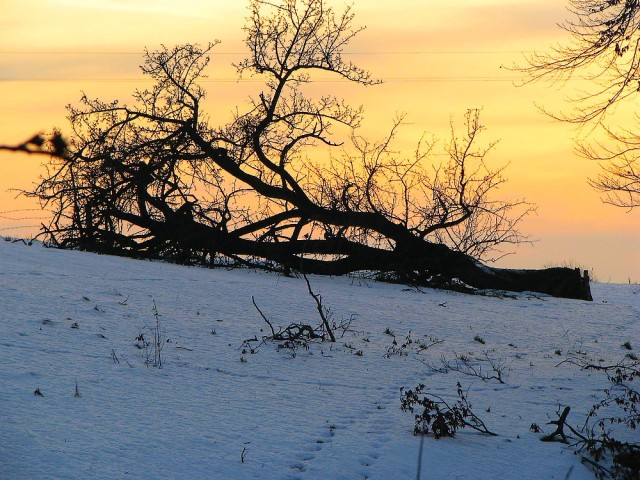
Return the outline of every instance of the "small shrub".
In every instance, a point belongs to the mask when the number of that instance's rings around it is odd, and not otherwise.
[[[477,334],[474,338],[474,342],[475,341],[481,344],[486,344],[486,342],[483,338],[478,335]]]
[[[432,372],[445,373],[452,371],[479,378],[484,381],[495,380],[504,385],[504,378],[508,370],[510,370],[510,365],[502,358],[497,359],[490,356],[489,351],[485,351],[482,358],[476,358],[476,362],[472,362],[470,358],[463,354],[459,354],[452,361],[447,359],[443,354],[440,360],[440,365],[435,365],[428,362],[422,362],[430,368]]]
[[[597,479],[630,480],[637,480],[640,469],[640,445],[634,432],[640,425],[640,392],[633,383],[640,375],[640,363],[636,360],[629,361],[626,356],[623,361],[613,364],[597,364],[590,360],[579,357],[571,357],[564,361],[573,364],[584,370],[605,373],[611,385],[603,390],[604,398],[592,406],[582,427],[575,428],[566,422],[568,407],[558,421],[552,422],[558,425],[557,433],[565,437],[563,430],[565,426],[577,440],[573,444],[583,456],[583,460],[593,466]],[[636,441],[627,441],[634,437]]]
[[[437,337],[432,336],[428,335],[424,335],[427,340],[428,341],[420,341],[418,345],[418,351],[415,353],[421,353],[426,350],[438,344],[444,343],[444,340],[441,340]]]
[[[454,437],[457,430],[467,427],[489,435],[497,435],[488,430],[483,421],[478,417],[473,412],[460,383],[457,383],[457,392],[458,399],[455,404],[450,405],[440,396],[424,391],[426,385],[420,384],[413,390],[407,390],[401,389],[401,411],[414,413],[414,408],[423,409],[421,413],[415,415],[414,435],[427,435],[431,432],[436,439],[443,437]]]
[[[416,340],[412,337],[412,333],[410,330],[404,339],[400,344],[394,333],[388,329],[384,333],[393,337],[391,346],[387,348],[387,353],[382,356],[385,358],[391,358],[391,356],[396,355],[401,356],[408,355],[409,351],[413,351],[417,354],[419,354],[438,344],[443,343],[443,340],[441,340],[436,337],[424,335],[427,341],[421,340]]]
[[[393,333],[389,333],[393,338],[391,346],[387,349],[387,353],[382,357],[386,358],[391,358],[392,355],[396,355],[400,356],[407,355],[406,351],[414,342],[411,336],[411,331],[409,331],[403,342],[399,345],[396,337]]]
[[[154,299],[152,311],[155,318],[155,325],[150,327],[148,326],[135,338],[136,342],[135,347],[144,351],[145,365],[163,369],[164,361],[162,353],[165,342],[165,330],[160,320],[161,315],[159,313]],[[116,362],[115,352],[112,351],[112,359]],[[151,337],[151,341],[146,339]]]
[[[334,330],[342,331],[341,338],[348,331],[356,316],[352,314],[347,320],[343,319],[338,325],[332,320],[333,314],[331,308],[323,305],[321,296],[313,291],[307,276],[302,273],[308,288],[308,293],[314,300],[321,322],[316,328],[307,324],[299,323],[292,323],[285,328],[279,327],[276,332],[272,322],[268,319],[258,306],[252,295],[252,303],[259,314],[271,331],[271,335],[263,335],[261,341],[256,337],[244,341],[241,347],[248,348],[252,354],[263,344],[269,341],[279,341],[278,349],[289,349],[293,351],[293,357],[297,348],[302,347],[309,351],[309,342],[322,342],[329,340],[332,344],[336,341]],[[252,346],[255,341],[256,345]]]

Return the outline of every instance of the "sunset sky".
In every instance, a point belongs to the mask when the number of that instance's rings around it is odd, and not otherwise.
[[[453,3],[431,0],[353,0],[356,24],[368,27],[347,48],[348,59],[369,70],[385,83],[366,88],[324,78],[317,86],[365,108],[364,134],[373,138],[385,135],[395,114],[405,111],[409,123],[401,133],[399,146],[410,151],[424,131],[446,140],[451,119],[460,126],[466,109],[481,107],[485,142],[500,140],[488,157],[489,165],[510,164],[506,172],[509,182],[498,192],[501,198],[523,198],[538,206],[537,214],[526,219],[521,229],[538,241],[497,262],[499,266],[535,268],[557,264],[577,265],[593,270],[596,280],[617,282],[640,281],[640,208],[630,212],[600,203],[600,194],[589,187],[586,180],[597,173],[598,166],[573,154],[573,139],[579,132],[540,113],[535,104],[559,111],[567,107],[564,98],[574,92],[576,82],[556,86],[547,81],[519,87],[523,75],[504,67],[523,62],[523,52],[544,51],[567,36],[556,25],[569,15],[562,0],[459,0]],[[247,4],[241,0],[52,0],[2,0],[0,10],[0,143],[16,143],[41,130],[66,127],[66,104],[77,102],[83,90],[91,97],[127,100],[134,88],[148,86],[138,67],[145,47],[152,50],[163,44],[223,42],[214,49],[206,83],[208,96],[205,107],[213,122],[223,124],[236,104],[242,110],[248,96],[259,91],[260,85],[254,78],[238,82],[232,63],[243,59],[243,27]],[[8,189],[28,189],[39,178],[41,159],[18,154],[0,153],[0,234],[17,236],[34,233],[42,215],[34,202],[16,196]],[[339,11],[346,3],[338,0],[328,2]]]

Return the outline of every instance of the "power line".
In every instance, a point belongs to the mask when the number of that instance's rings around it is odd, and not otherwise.
[[[2,211],[0,211],[0,214],[14,213],[31,211],[52,212],[54,211],[50,209],[38,208],[31,208],[29,209],[17,209]]]
[[[432,76],[428,77],[380,77],[379,79],[384,83],[408,83],[412,82],[423,83],[452,82],[517,82],[526,80],[526,77],[510,76]],[[8,82],[79,83],[153,83],[155,80],[144,77],[116,78],[66,78],[44,77],[0,77],[0,83],[4,82]],[[218,78],[214,79],[210,78],[206,78],[198,81],[203,84],[212,83],[264,83],[264,80],[256,79]],[[353,83],[352,81],[342,78],[334,79],[314,79],[309,83]]]
[[[413,51],[410,50],[406,51],[363,51],[343,52],[342,55],[440,55],[444,54],[459,55],[471,54],[476,55],[511,54],[521,54],[544,53],[546,52],[527,50],[419,50]],[[34,50],[32,51],[0,51],[0,55],[53,55],[57,56],[66,55],[93,55],[118,56],[116,55],[128,56],[132,55],[139,56],[145,55],[142,51],[83,51],[79,50],[75,51]],[[242,51],[233,52],[235,51],[220,52],[212,51],[211,56],[222,55],[246,55],[250,52]]]
[[[40,228],[40,225],[20,225],[22,226],[4,227],[0,227],[0,231],[18,230],[21,229],[29,229]]]
[[[343,55],[384,56],[410,55],[414,56],[423,55],[474,55],[517,54],[535,53],[531,51],[497,50],[417,50],[415,51],[366,51],[344,52]],[[512,82],[523,81],[523,77],[489,76],[457,76],[398,77],[384,77],[380,78],[383,82],[392,83],[421,82],[425,83],[442,82]],[[78,83],[131,83],[152,82],[147,77],[109,78],[67,78],[45,77],[0,77],[0,82],[55,82]],[[116,51],[85,51],[81,50],[69,51],[60,51],[56,50],[46,51],[33,50],[29,51],[0,51],[0,55],[25,55],[36,56],[40,55],[57,56],[81,56],[85,55],[112,56],[142,56],[142,52]],[[246,78],[241,79],[235,78],[213,78],[201,79],[200,83],[262,83],[262,80]],[[343,83],[351,81],[342,78],[337,79],[314,79],[313,83]],[[248,54],[246,52],[212,52],[212,55],[226,55],[231,56]]]
[[[12,221],[16,221],[33,220],[41,220],[46,217],[22,217],[16,218],[0,215],[0,219]]]

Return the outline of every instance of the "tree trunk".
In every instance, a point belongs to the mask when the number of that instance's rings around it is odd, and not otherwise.
[[[526,291],[537,292],[559,297],[592,301],[588,272],[581,273],[579,269],[557,267],[537,270],[507,269],[489,267],[463,253],[454,251],[442,244],[435,244],[417,239],[408,246],[391,250],[368,246],[341,238],[294,240],[286,242],[263,242],[245,238],[199,223],[189,216],[177,215],[163,222],[130,214],[120,214],[121,218],[148,230],[152,235],[154,248],[147,250],[143,243],[133,248],[133,241],[122,245],[122,251],[113,253],[124,253],[136,256],[158,256],[158,245],[171,245],[174,250],[188,252],[204,252],[209,255],[218,254],[233,258],[255,259],[272,262],[284,270],[323,275],[342,275],[360,271],[367,271],[388,273],[387,279],[417,285],[450,288],[456,285],[455,279],[474,289],[502,290],[519,292]]]

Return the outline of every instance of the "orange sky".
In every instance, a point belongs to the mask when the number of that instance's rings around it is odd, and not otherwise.
[[[511,162],[506,174],[509,180],[499,194],[506,198],[524,198],[538,205],[538,213],[525,221],[523,231],[540,240],[532,246],[524,245],[498,264],[503,266],[534,267],[568,263],[591,268],[599,281],[640,282],[640,209],[630,212],[601,204],[598,193],[587,187],[587,176],[597,173],[597,165],[577,157],[572,150],[573,128],[553,121],[538,112],[533,102],[559,109],[574,84],[570,82],[563,90],[546,82],[518,88],[513,85],[522,75],[499,67],[521,60],[523,51],[545,50],[564,35],[555,25],[566,17],[562,0],[460,0],[453,2],[430,0],[354,0],[356,22],[367,27],[348,47],[349,58],[386,82],[366,89],[341,82],[323,82],[316,86],[344,96],[353,104],[364,104],[366,115],[363,131],[372,136],[383,135],[397,112],[407,112],[409,125],[401,132],[401,145],[409,150],[424,131],[446,140],[450,118],[460,124],[466,108],[481,107],[485,141],[501,141],[487,159],[496,166]],[[134,88],[144,85],[138,67],[143,49],[186,42],[202,44],[217,38],[223,42],[215,49],[206,86],[209,93],[206,107],[213,121],[224,122],[234,105],[241,105],[260,85],[252,81],[237,83],[231,63],[242,59],[242,27],[247,5],[241,0],[153,0],[3,0],[0,24],[0,143],[18,142],[37,131],[55,126],[65,127],[65,104],[76,103],[82,90],[92,97],[125,99]],[[0,157],[0,235],[26,235],[36,230],[40,213],[33,202],[16,198],[9,188],[30,188],[40,173],[40,159],[2,153]],[[339,9],[344,1],[330,2]]]

